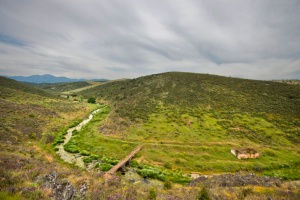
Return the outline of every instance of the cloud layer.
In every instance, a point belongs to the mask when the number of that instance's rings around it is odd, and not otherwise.
[[[14,75],[51,74],[76,78],[129,78],[168,71],[186,71],[256,79],[285,79],[300,78],[300,2],[296,0],[283,1],[279,0],[256,1],[250,0],[229,0],[225,1],[213,0],[208,1],[200,0],[125,0],[84,0],[41,0],[15,1],[0,1],[0,75]]]

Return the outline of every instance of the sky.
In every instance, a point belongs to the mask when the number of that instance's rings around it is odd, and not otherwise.
[[[225,76],[264,80],[281,79],[300,79],[300,0],[167,0],[17,0],[0,0],[0,75],[20,75],[27,76],[37,74],[51,74],[57,76],[65,76],[71,78],[105,78],[109,79],[130,78],[171,71],[179,71],[215,74]]]

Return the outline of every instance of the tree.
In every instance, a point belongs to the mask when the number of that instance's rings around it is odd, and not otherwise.
[[[94,97],[90,97],[88,100],[88,103],[94,103],[92,104],[96,103],[96,99]]]

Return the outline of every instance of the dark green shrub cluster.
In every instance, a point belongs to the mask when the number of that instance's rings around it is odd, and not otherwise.
[[[106,163],[104,163],[100,165],[99,168],[100,170],[106,172],[110,170],[113,166],[113,165]]]
[[[77,145],[71,144],[67,145],[68,143],[65,145],[64,146],[64,150],[70,153],[79,153],[79,149],[78,149]]]
[[[87,157],[83,158],[83,162],[86,163],[90,163],[94,160],[98,160],[99,158],[99,156],[97,155],[92,155],[94,154],[91,155]],[[85,151],[84,149],[83,151]]]
[[[112,158],[108,158],[104,156],[101,158],[101,162],[96,164],[95,167],[95,168],[99,168],[101,171],[105,171],[105,172],[110,170],[113,166],[119,163],[119,160]]]
[[[96,103],[96,99],[94,97],[90,97],[89,99],[88,97],[88,103],[96,104],[94,103]]]
[[[119,163],[119,160],[112,158],[108,158],[104,156],[103,156],[101,160],[102,163],[107,163],[108,164],[115,165]]]
[[[70,153],[79,153],[79,150],[77,146],[77,142],[76,139],[72,138],[69,142],[64,145],[64,150]]]
[[[137,165],[138,169],[137,168],[137,173],[143,177],[147,178],[151,178],[156,179],[163,181],[167,181],[168,180],[175,183],[186,184],[190,182],[191,180],[189,177],[185,176],[180,172],[179,171],[175,172],[167,170],[163,170],[159,168],[146,165]],[[132,166],[136,166],[135,162]]]
[[[80,154],[84,156],[90,156],[90,153],[88,151],[84,150],[80,151]]]
[[[59,144],[64,143],[65,137],[65,135],[68,133],[66,132],[68,131],[64,130],[60,132],[56,135],[56,136],[52,144],[54,145],[52,146],[55,146]]]

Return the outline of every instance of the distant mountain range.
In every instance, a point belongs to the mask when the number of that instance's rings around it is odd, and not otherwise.
[[[22,82],[37,83],[37,84],[42,83],[54,83],[71,82],[88,81],[88,79],[73,79],[65,77],[58,77],[48,74],[44,74],[46,75],[41,75],[23,76],[5,76],[8,78],[14,79],[14,80]],[[94,80],[89,80],[92,81],[107,81],[107,79],[92,79]]]

